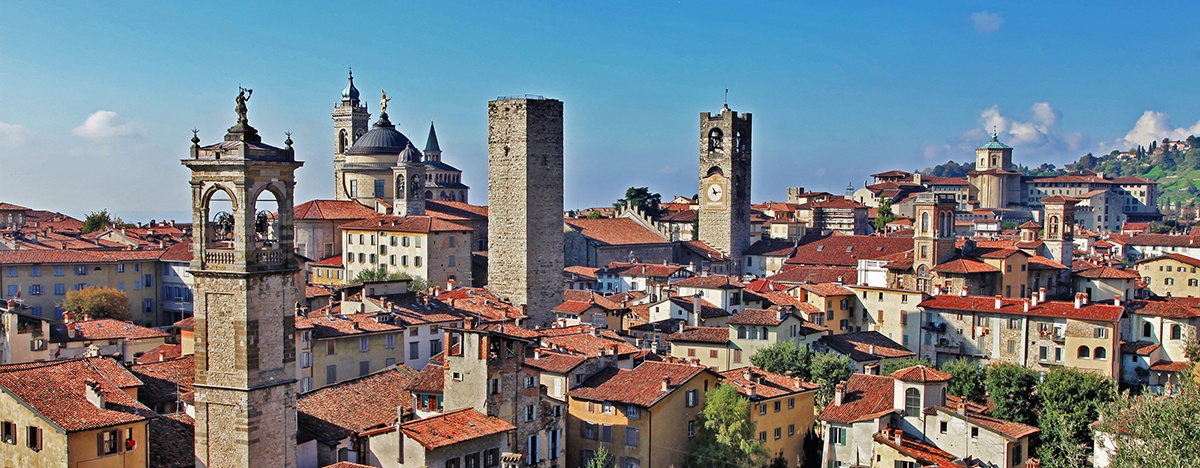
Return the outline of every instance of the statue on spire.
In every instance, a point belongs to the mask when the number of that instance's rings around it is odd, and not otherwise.
[[[235,110],[238,116],[238,123],[243,125],[247,124],[247,113],[248,111],[246,103],[250,98],[252,94],[252,89],[245,88],[239,86],[239,93],[235,101],[236,105]]]
[[[387,97],[385,90],[381,90],[382,97],[380,102],[381,112],[386,114],[387,110],[388,102],[392,99]]]

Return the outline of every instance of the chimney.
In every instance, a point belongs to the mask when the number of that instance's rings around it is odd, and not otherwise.
[[[839,406],[843,404],[845,394],[846,386],[844,382],[836,385],[835,387],[834,406]]]
[[[592,326],[590,332],[591,330],[591,335],[595,337],[599,337],[600,335],[600,329],[594,326]]]
[[[1039,302],[1045,302],[1046,300],[1046,290],[1043,286],[1043,288],[1039,288],[1038,294],[1039,294],[1038,298]]]
[[[1083,294],[1081,293],[1076,293],[1075,297],[1074,304],[1075,309],[1079,309],[1082,307],[1083,303]]]
[[[1023,311],[1025,312],[1029,312],[1030,303],[1028,300],[1024,300],[1022,301],[1023,305]]]
[[[707,267],[703,267],[701,271],[701,275],[702,277],[706,277],[709,276],[709,270]]]
[[[894,437],[894,441],[897,446],[903,446],[903,441],[902,437],[903,431],[898,429],[893,430]]]
[[[1089,301],[1089,299],[1088,294],[1084,293],[1079,293],[1081,294],[1082,302],[1083,305],[1088,305]]]
[[[693,310],[690,319],[690,326],[699,326],[699,320],[701,315],[702,309],[702,295],[698,293],[693,296]]]
[[[357,331],[360,330],[360,326],[359,322],[355,321],[352,321],[352,325],[353,329]]]
[[[1031,306],[1035,307],[1037,306],[1039,301],[1038,294],[1035,292],[1031,294],[1031,298],[1030,303],[1031,301]]]
[[[661,380],[661,391],[665,392],[669,390],[670,384],[670,377],[666,376],[664,376]]]
[[[454,279],[448,279],[447,282],[446,289],[444,289],[448,292],[454,290],[456,284],[456,280]]]
[[[750,398],[753,399],[757,397],[757,385],[753,383],[749,383],[746,387],[748,393]]]
[[[87,400],[98,408],[105,409],[104,393],[99,383],[93,380],[89,379],[85,381],[85,395]]]
[[[1122,295],[1120,294],[1115,294],[1114,299],[1114,305],[1117,306],[1121,306]]]
[[[966,402],[960,400],[957,406],[956,410],[959,415],[965,415],[966,413]]]
[[[746,367],[745,369],[744,367],[742,374],[743,380],[747,381],[748,382],[753,382],[753,373],[751,368],[750,367]]]
[[[776,310],[776,316],[777,320],[781,321],[785,320],[786,312],[783,307],[781,307]]]
[[[964,283],[964,285],[960,290],[960,297],[967,297],[968,295],[968,291],[966,286]]]
[[[1000,295],[996,295],[995,298],[994,304],[994,308],[997,310],[1001,309],[1003,305],[1002,296]]]
[[[463,324],[463,328],[466,330],[473,330],[475,325],[475,318],[473,317],[467,317],[466,319],[465,317]]]
[[[535,360],[539,360],[541,351],[540,348],[535,348],[533,352],[533,359]]]
[[[876,348],[874,344],[870,344],[868,350],[868,354],[873,355],[877,354],[876,353]]]

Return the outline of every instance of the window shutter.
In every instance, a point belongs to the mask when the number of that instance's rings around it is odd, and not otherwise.
[[[102,432],[97,434],[97,455],[102,456],[104,455],[104,433]]]

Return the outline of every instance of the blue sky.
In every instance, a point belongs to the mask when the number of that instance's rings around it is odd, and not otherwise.
[[[666,197],[696,193],[698,113],[719,111],[727,87],[731,109],[754,113],[754,199],[782,200],[789,185],[838,192],[880,170],[925,168],[948,160],[966,161],[995,125],[1019,164],[1069,163],[1081,155],[1200,132],[1196,90],[1200,53],[1194,25],[1200,5],[1193,2],[400,2],[307,2],[244,5],[240,2],[57,2],[6,0],[0,8],[0,200],[79,216],[104,207],[130,220],[188,217],[188,173],[181,165],[194,126],[206,143],[220,138],[233,121],[233,99],[239,85],[254,88],[249,118],[269,142],[279,144],[290,129],[304,167],[298,173],[297,201],[332,197],[332,133],[330,116],[352,64],[359,88],[375,113],[381,87],[392,97],[389,115],[411,139],[423,144],[431,120],[436,122],[445,161],[462,168],[474,203],[486,203],[486,102],[501,95],[540,94],[566,102],[566,208],[608,205],[630,186],[649,186]]]

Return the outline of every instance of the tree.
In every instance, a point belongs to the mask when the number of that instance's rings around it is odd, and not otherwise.
[[[1003,221],[1001,227],[1002,230],[1017,230],[1020,226],[1014,221]]]
[[[586,464],[586,468],[610,468],[613,463],[612,456],[602,444]]]
[[[1032,425],[1037,425],[1036,414],[1038,399],[1036,392],[1038,377],[1035,372],[1025,367],[1009,363],[994,363],[987,368],[985,382],[989,399],[996,405],[991,414],[997,418]]]
[[[848,356],[831,353],[817,353],[813,356],[810,369],[811,381],[821,386],[815,397],[818,406],[823,408],[826,403],[832,399],[836,385],[850,378],[853,373],[853,364]]]
[[[694,468],[709,467],[728,467],[747,468],[758,467],[768,462],[770,455],[756,436],[756,425],[750,418],[750,401],[744,397],[731,385],[722,384],[706,393],[705,405],[698,418],[699,430],[696,436],[691,440],[685,466]]]
[[[128,226],[119,217],[114,220],[106,209],[102,209],[101,211],[89,213],[86,217],[80,230],[81,235],[101,230],[113,225],[120,227]]]
[[[947,389],[949,394],[965,398],[970,401],[978,403],[986,403],[987,399],[985,383],[986,372],[979,364],[962,358],[943,363],[941,370],[952,376]]]
[[[661,207],[661,195],[657,193],[651,193],[648,187],[629,187],[626,192],[624,198],[618,199],[613,205],[618,212],[624,209],[628,204],[638,208],[647,216],[651,218],[656,218],[661,215],[663,210]]]
[[[883,230],[887,224],[897,219],[891,210],[892,202],[891,198],[884,197],[879,200],[879,205],[877,209],[877,215],[873,224],[876,230]]]
[[[1082,465],[1083,459],[1093,441],[1090,425],[1098,419],[1100,408],[1111,403],[1115,397],[1114,384],[1098,374],[1067,368],[1056,368],[1048,374],[1037,387],[1038,396],[1041,401],[1041,414],[1038,419],[1038,424],[1042,429],[1041,444],[1036,452],[1048,468],[1060,466],[1064,468]]]
[[[885,361],[881,368],[881,375],[889,375],[898,370],[920,365],[932,368],[936,367],[934,363],[924,358],[909,357],[901,360]]]
[[[350,282],[358,283],[382,281],[394,281],[408,278],[408,275],[400,273],[389,273],[383,268],[377,269],[366,269],[359,272]]]
[[[1097,429],[1098,435],[1102,440],[1109,438],[1116,443],[1111,459],[1111,466],[1157,466],[1172,467],[1193,466],[1196,460],[1200,460],[1200,388],[1192,371],[1188,370],[1179,374],[1178,394],[1166,396],[1148,392],[1133,397],[1127,392],[1121,395],[1112,403],[1101,407],[1101,416]]]
[[[751,364],[773,373],[784,374],[790,371],[792,375],[808,381],[811,377],[810,370],[813,353],[806,347],[792,341],[778,341],[768,346],[763,348],[751,356]]]
[[[76,291],[69,291],[61,305],[64,310],[87,314],[95,318],[110,318],[125,321],[130,320],[130,304],[127,296],[124,292],[114,288],[104,287],[91,287]]]

